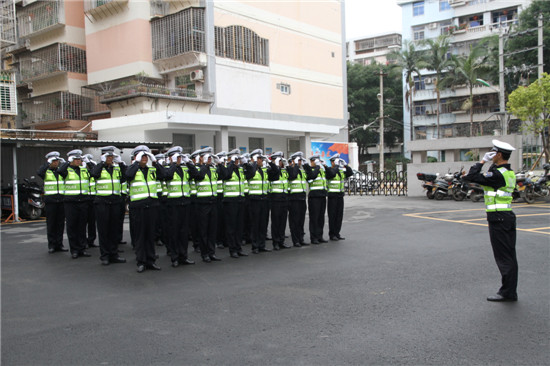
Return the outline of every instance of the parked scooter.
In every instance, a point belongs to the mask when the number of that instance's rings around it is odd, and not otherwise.
[[[524,170],[520,172],[516,173],[516,186],[513,192],[513,200],[516,200],[520,198],[523,198],[525,202],[531,204],[535,202],[534,184]]]
[[[550,163],[547,163],[543,165],[544,172],[543,176],[534,183],[534,188],[533,192],[536,197],[546,197],[550,196]]]
[[[426,191],[426,195],[428,199],[434,199],[434,194],[437,187],[435,183],[438,177],[438,174],[422,173],[417,173],[417,177],[421,182],[422,180],[422,186]]]
[[[34,220],[38,219],[42,216],[45,205],[42,188],[35,182],[25,178],[22,183],[18,183],[18,196],[19,216],[27,219]],[[2,194],[13,195],[13,186],[9,186],[2,189]],[[31,180],[36,177],[31,176]]]
[[[455,174],[448,172],[443,179],[440,179],[435,182],[436,188],[434,194],[434,198],[437,200],[442,200],[448,196],[452,196],[453,189],[453,182],[455,179]]]

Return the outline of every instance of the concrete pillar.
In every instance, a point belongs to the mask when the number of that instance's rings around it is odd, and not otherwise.
[[[349,142],[348,145],[348,153],[349,159],[350,161],[348,162],[349,166],[353,169],[358,170],[359,166],[359,152],[357,143],[353,142]]]
[[[216,149],[217,151],[216,152],[224,151],[228,152],[229,146],[228,131],[228,127],[226,126],[222,126],[220,130],[221,131],[216,131],[215,136]]]
[[[300,137],[300,149],[304,154],[306,158],[310,156],[311,156],[311,137],[309,132],[306,132],[305,135]]]

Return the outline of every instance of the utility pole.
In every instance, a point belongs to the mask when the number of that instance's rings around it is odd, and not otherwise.
[[[538,22],[538,78],[540,79],[542,78],[543,68],[543,15],[539,13]]]
[[[383,76],[387,75],[384,74],[381,68],[379,73],[380,79],[380,93],[378,94],[380,105],[380,113],[379,120],[380,118],[379,139],[379,145],[380,149],[379,156],[379,171],[382,172],[384,171],[384,133],[383,135],[384,127],[384,112],[383,107],[384,109],[383,102]]]
[[[503,28],[501,27],[499,31],[499,110],[501,114],[502,134],[503,136],[507,135],[507,121],[505,101],[505,95],[504,72],[504,37]]]

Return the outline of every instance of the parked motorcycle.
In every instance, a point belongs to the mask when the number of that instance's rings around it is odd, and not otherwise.
[[[25,178],[22,183],[18,183],[18,198],[19,216],[27,219],[34,220],[38,219],[42,216],[45,205],[42,188],[35,182]],[[2,194],[13,195],[13,186],[9,186],[2,189]],[[34,180],[34,175],[30,177]]]
[[[543,167],[544,171],[543,176],[534,183],[534,188],[533,192],[536,197],[546,197],[550,196],[550,163],[547,163],[543,165]]]
[[[438,177],[438,174],[421,173],[417,173],[417,177],[421,182],[422,180],[422,186],[426,191],[426,195],[428,199],[434,199],[434,194],[437,187],[435,183]]]
[[[516,185],[512,195],[514,201],[522,197],[526,203],[531,204],[535,202],[534,184],[529,177],[524,171],[516,173]]]
[[[441,179],[435,181],[436,188],[434,194],[434,198],[437,200],[442,200],[448,196],[452,196],[453,179],[455,179],[455,175],[449,172]]]

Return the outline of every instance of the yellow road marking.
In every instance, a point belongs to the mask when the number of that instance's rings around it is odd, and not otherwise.
[[[542,227],[538,228],[524,229],[527,231],[533,231],[546,230],[550,230],[550,227]]]

